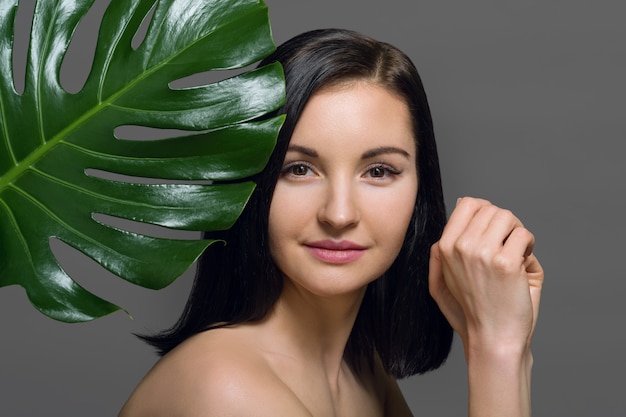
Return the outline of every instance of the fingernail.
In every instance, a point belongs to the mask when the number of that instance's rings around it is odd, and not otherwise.
[[[460,198],[457,198],[456,202],[456,206],[458,206],[458,205],[462,199],[462,197],[458,197]]]

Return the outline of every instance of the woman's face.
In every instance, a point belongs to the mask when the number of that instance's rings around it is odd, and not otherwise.
[[[270,250],[274,260],[287,279],[302,289],[321,296],[331,296],[358,291],[385,272],[396,257],[401,247],[414,207],[418,187],[415,140],[408,108],[403,100],[382,87],[366,82],[357,82],[319,91],[311,97],[295,128],[272,199],[269,217]]]

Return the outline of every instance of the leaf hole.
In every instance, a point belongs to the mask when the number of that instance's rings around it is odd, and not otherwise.
[[[121,140],[143,141],[176,138],[198,133],[198,131],[191,131],[176,129],[167,129],[136,125],[121,125],[114,129],[114,137]]]
[[[141,177],[122,174],[91,168],[85,169],[85,175],[93,177],[117,182],[137,184],[178,184],[201,185],[209,185],[214,182],[210,180],[192,180],[170,179],[157,178]]]
[[[25,85],[25,76],[28,53],[30,42],[30,36],[34,14],[35,4],[35,0],[20,0],[18,4],[14,22],[14,33],[13,44],[12,63],[14,86],[15,90],[21,95],[24,91]]]
[[[256,68],[256,64],[253,64],[246,67],[234,69],[222,70],[213,70],[192,74],[188,76],[180,78],[169,83],[169,87],[174,90],[186,89],[210,84],[222,81],[248,72]]]
[[[152,224],[140,222],[118,217],[100,213],[93,213],[92,218],[96,221],[110,227],[146,236],[161,238],[184,240],[197,240],[202,238],[202,233],[198,231],[178,230]]]
[[[157,6],[157,2],[155,2],[151,8],[142,21],[131,41],[131,47],[135,50],[137,50],[145,40],[147,35],[150,24],[151,23]]]
[[[137,318],[141,318],[142,327],[149,321],[154,328],[159,328],[165,323],[174,323],[185,303],[192,285],[196,269],[195,265],[186,272],[168,287],[157,291],[150,291],[142,287],[120,278],[77,249],[57,238],[49,238],[49,244],[52,252],[60,266],[75,281],[84,288],[100,297],[124,308],[128,308],[128,313]],[[128,323],[126,316],[120,314],[121,324]],[[88,324],[89,328],[97,324],[92,322]],[[146,332],[143,327],[140,332]]]
[[[91,292],[100,293],[97,287],[105,281],[115,277],[115,275],[100,265],[95,261],[77,249],[58,238],[54,237],[49,237],[49,243],[50,249],[57,261],[59,265],[70,277],[84,288]]]
[[[82,89],[92,68],[98,36],[99,29],[105,12],[111,0],[96,0],[92,6],[83,17],[77,26],[64,57],[61,65],[59,77],[61,86],[69,93],[77,93]]]

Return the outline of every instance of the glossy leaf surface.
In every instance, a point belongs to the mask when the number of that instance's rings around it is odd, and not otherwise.
[[[1,0],[0,11],[0,286],[22,285],[34,307],[52,318],[69,322],[84,321],[105,315],[120,308],[83,289],[59,264],[50,247],[51,237],[73,246],[119,277],[141,286],[158,289],[166,286],[188,269],[212,241],[158,237],[133,232],[105,223],[102,218],[109,216],[181,230],[220,230],[230,227],[240,213],[255,185],[247,178],[263,169],[273,148],[282,118],[258,119],[282,104],[285,89],[281,67],[273,64],[222,81],[174,89],[171,83],[190,75],[213,70],[243,68],[268,55],[274,49],[266,5],[260,0],[112,0],[103,17],[91,71],[83,88],[74,94],[64,90],[60,83],[60,69],[75,29],[92,5],[93,0],[37,0],[27,58],[24,92],[16,92],[12,65],[14,22],[18,0]],[[121,126],[137,126],[184,131],[182,136],[148,140],[119,139],[115,130]],[[145,19],[151,19],[145,39],[135,48],[132,41]]]

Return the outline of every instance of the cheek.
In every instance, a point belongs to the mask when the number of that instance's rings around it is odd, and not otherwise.
[[[410,222],[413,215],[417,192],[417,182],[415,185],[407,187],[403,190],[398,190],[392,197],[387,199],[378,210],[377,217],[381,220],[378,222],[381,233],[385,233],[386,237],[391,243],[393,247],[393,252],[398,253],[402,245]]]
[[[282,203],[276,199],[276,193],[275,193],[270,206],[268,222],[268,228],[269,246],[272,257],[276,258],[277,246],[281,240],[280,237],[283,233],[285,226],[280,220],[286,216],[283,213],[287,210]]]
[[[276,257],[276,251],[280,248],[280,244],[287,238],[297,238],[298,233],[312,216],[311,212],[312,208],[311,199],[306,193],[302,193],[297,190],[278,183],[275,189],[270,207],[268,223],[268,229],[270,249],[272,256]]]

